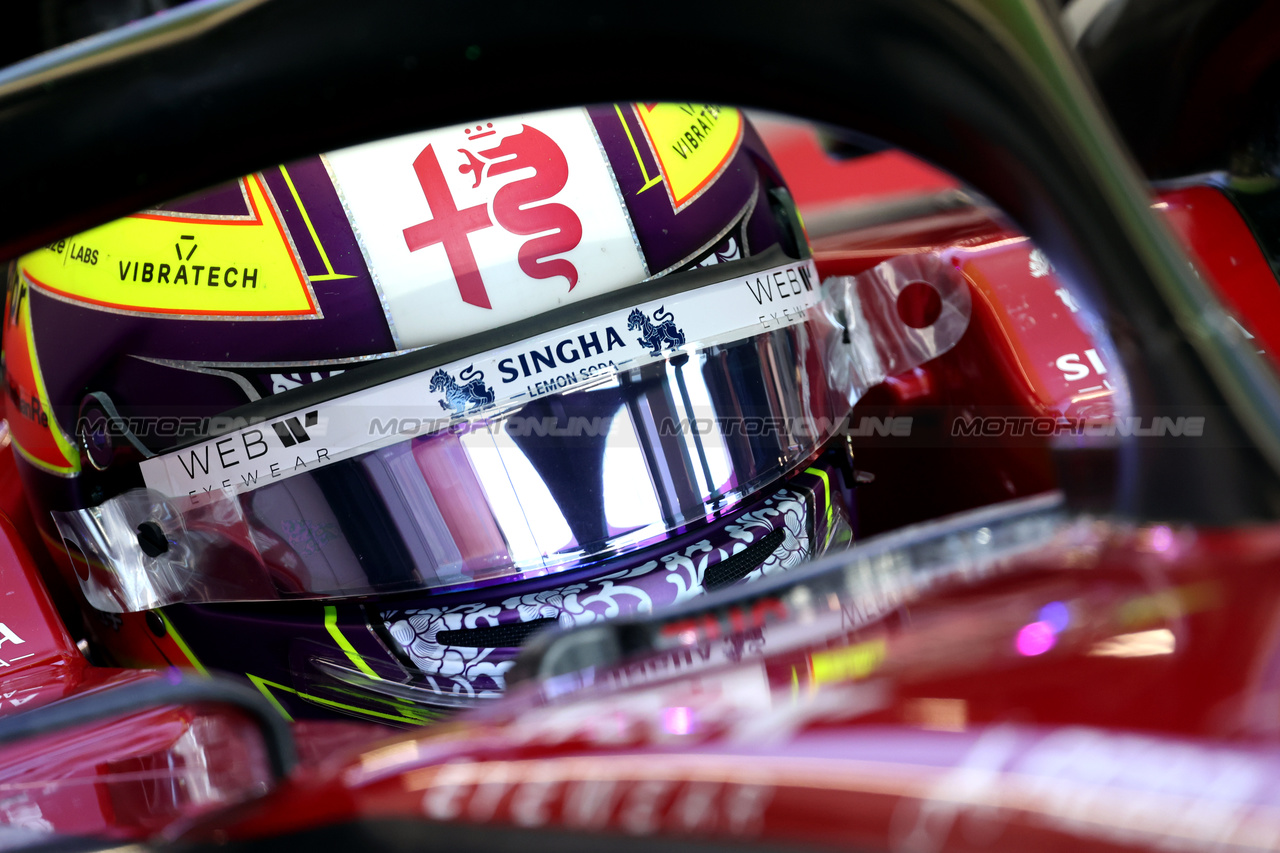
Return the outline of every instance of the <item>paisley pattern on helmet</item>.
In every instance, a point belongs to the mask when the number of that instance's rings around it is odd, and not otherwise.
[[[491,627],[554,618],[565,628],[681,603],[703,593],[707,569],[741,551],[776,529],[785,530],[784,539],[764,561],[738,582],[745,582],[791,569],[813,554],[808,504],[801,493],[784,488],[724,528],[722,541],[701,540],[630,569],[606,574],[591,580],[506,598],[494,603],[471,603],[447,607],[383,612],[384,623],[394,640],[426,677],[427,686],[443,694],[480,698],[497,697],[505,687],[504,677],[519,650],[515,648],[485,648],[444,645],[438,641],[439,632]]]

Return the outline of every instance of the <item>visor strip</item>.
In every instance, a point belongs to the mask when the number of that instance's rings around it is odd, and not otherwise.
[[[324,465],[447,428],[450,424],[491,414],[665,358],[782,329],[805,321],[821,297],[816,268],[811,260],[790,263],[619,310],[412,375],[400,377],[267,422],[254,423],[203,442],[146,460],[139,465],[147,487],[170,497],[224,491],[246,492]]]

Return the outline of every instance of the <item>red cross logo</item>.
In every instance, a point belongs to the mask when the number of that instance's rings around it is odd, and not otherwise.
[[[468,237],[469,233],[493,226],[484,203],[461,209],[455,203],[432,147],[428,145],[414,161],[413,166],[427,201],[434,215],[434,219],[403,229],[408,250],[413,251],[440,243],[444,247],[464,302],[487,309],[492,307],[476,262]]]

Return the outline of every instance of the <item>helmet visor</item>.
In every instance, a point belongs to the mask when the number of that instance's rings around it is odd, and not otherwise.
[[[788,290],[784,309],[763,310],[741,280],[722,282],[601,316],[394,380],[148,460],[141,466],[147,485],[91,509],[55,515],[90,601],[101,609],[131,611],[176,602],[339,596],[467,586],[527,578],[572,568],[655,542],[676,529],[721,513],[814,455],[847,414],[848,400],[828,389],[826,342],[833,336],[810,261],[764,271],[755,277]]]

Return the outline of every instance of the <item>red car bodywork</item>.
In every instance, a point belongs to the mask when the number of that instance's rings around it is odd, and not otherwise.
[[[725,837],[859,849],[1078,849],[1085,841],[1099,849],[1271,847],[1280,835],[1275,813],[1280,754],[1275,747],[1276,611],[1269,602],[1280,544],[1276,531],[1224,534],[1118,530],[1100,524],[1076,540],[1017,561],[980,585],[945,585],[881,622],[814,647],[786,651],[624,690],[502,714],[437,735],[406,735],[302,776],[272,796],[216,823],[217,831],[235,839],[357,819],[406,817],[668,836]],[[1051,648],[1030,658],[1019,652],[1015,638],[1049,601],[1065,604],[1071,620]],[[1267,637],[1248,654],[1240,653],[1244,637]]]

